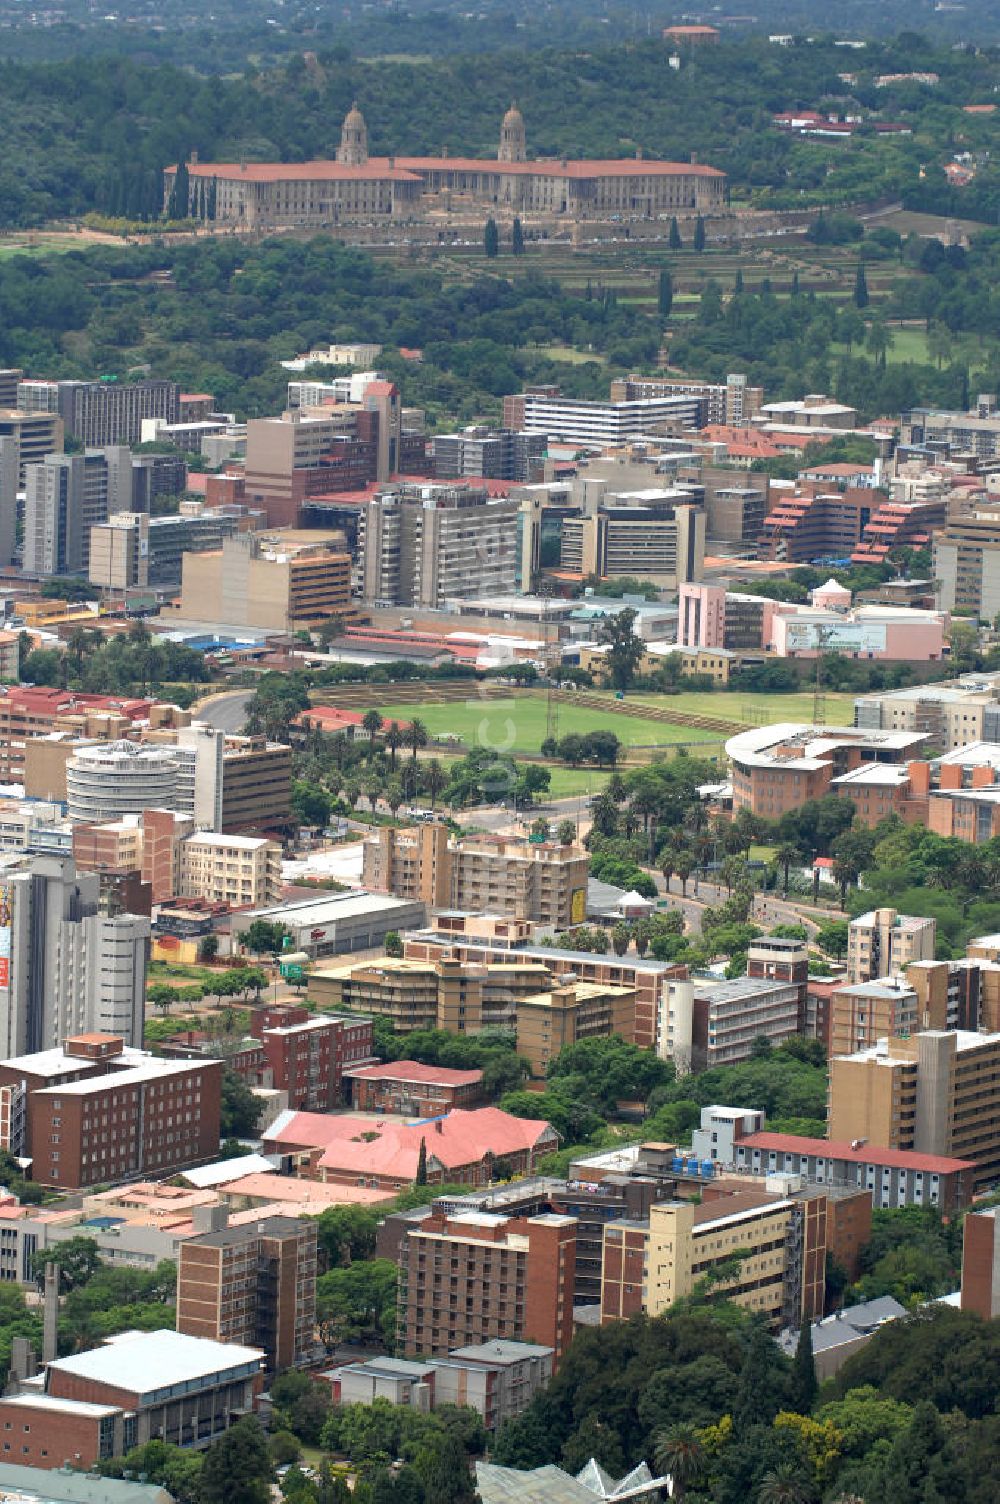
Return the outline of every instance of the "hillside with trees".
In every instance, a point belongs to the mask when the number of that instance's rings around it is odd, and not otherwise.
[[[201,160],[297,160],[334,155],[344,115],[355,98],[366,116],[372,154],[495,154],[501,117],[515,95],[526,118],[530,152],[535,156],[648,157],[709,162],[728,172],[736,196],[791,208],[899,195],[917,195],[921,207],[949,192],[939,168],[957,146],[989,148],[993,122],[964,113],[964,106],[992,98],[996,50],[953,49],[910,33],[847,53],[829,38],[782,48],[743,32],[683,58],[679,70],[669,68],[670,45],[654,37],[618,45],[539,45],[482,54],[431,57],[394,50],[390,57],[363,60],[339,45],[289,57],[264,52],[272,66],[247,65],[210,79],[173,65],[163,44],[150,50],[161,65],[137,58],[73,56],[61,62],[10,63],[0,68],[0,108],[6,147],[0,170],[0,228],[96,211],[138,217],[157,216],[162,208],[161,169],[197,151]],[[804,140],[775,127],[771,115],[798,107],[905,124],[911,134],[883,136],[871,124],[847,141]],[[990,218],[982,198],[998,174],[988,162],[962,200],[962,212]],[[932,88],[909,82],[878,88],[879,74],[937,73],[940,82]],[[214,49],[206,40],[196,66],[211,69]]]

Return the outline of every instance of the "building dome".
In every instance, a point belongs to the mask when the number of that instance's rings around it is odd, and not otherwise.
[[[502,121],[498,160],[509,162],[524,162],[526,158],[526,133],[524,120],[515,102],[511,104]]]

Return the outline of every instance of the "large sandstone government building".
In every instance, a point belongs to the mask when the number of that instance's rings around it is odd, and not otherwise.
[[[504,116],[496,161],[452,156],[369,158],[365,120],[355,104],[345,118],[336,159],[296,163],[188,163],[192,214],[204,216],[208,204],[214,223],[249,226],[321,226],[389,218],[400,220],[422,218],[436,209],[454,211],[469,208],[506,210],[513,214],[564,215],[577,218],[709,212],[725,203],[726,174],[709,166],[632,158],[604,160],[528,160],[524,120],[515,105]],[[165,170],[165,205],[172,193],[177,168]]]

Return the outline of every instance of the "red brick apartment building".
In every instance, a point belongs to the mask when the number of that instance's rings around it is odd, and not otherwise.
[[[405,1355],[444,1356],[454,1348],[495,1339],[525,1341],[553,1347],[555,1368],[572,1340],[577,1219],[552,1213],[523,1218],[473,1212],[452,1216],[436,1212],[406,1233],[399,1252],[398,1338]]]
[[[890,549],[904,545],[923,547],[933,529],[945,525],[947,508],[943,500],[892,504],[879,492],[866,488],[848,488],[841,492],[826,489],[820,484],[802,482],[793,494],[777,494],[777,500],[764,520],[759,542],[760,557],[805,564],[821,557],[851,557],[854,563],[882,562]]]
[[[304,1362],[311,1354],[315,1335],[316,1301],[317,1229],[313,1220],[274,1215],[248,1225],[220,1227],[184,1240],[178,1261],[176,1330],[218,1342],[244,1344],[264,1349],[267,1372],[276,1372]]]
[[[342,1075],[341,1029],[338,1020],[319,1017],[311,1017],[300,1022],[264,1029],[261,1039],[266,1065],[270,1071],[273,1087],[287,1093],[289,1107],[315,1111],[330,1110],[341,1103]]]
[[[271,1087],[288,1093],[289,1109],[323,1113],[342,1105],[344,1068],[373,1061],[373,1027],[371,1018],[329,1015],[314,1016],[305,1008],[282,1004],[254,1009],[249,1032],[254,1040],[226,1058],[226,1066],[251,1085]],[[175,1058],[200,1058],[213,1046],[208,1036],[194,1030],[164,1044],[163,1051]]]
[[[352,1091],[352,1105],[355,1110],[429,1116],[451,1111],[455,1108],[475,1107],[482,1099],[482,1070],[460,1070],[428,1065],[413,1061],[398,1061],[393,1063],[357,1067],[344,1072]]]
[[[101,1346],[48,1363],[41,1387],[0,1398],[0,1460],[43,1469],[69,1466],[82,1471],[155,1438],[191,1449],[205,1446],[225,1432],[236,1417],[254,1410],[263,1382],[261,1349],[198,1339],[178,1332],[165,1330],[147,1333],[129,1330],[106,1340]]]
[[[984,1320],[990,1321],[1000,1316],[1000,1224],[997,1207],[992,1207],[967,1215],[964,1221],[963,1253],[961,1287],[961,1309],[973,1311]]]
[[[214,1059],[166,1060],[125,1046],[120,1036],[85,1034],[66,1040],[65,1047],[0,1061],[0,1146],[32,1161],[32,1177],[41,1184],[68,1190],[148,1176],[161,1177],[218,1156],[223,1062]]]

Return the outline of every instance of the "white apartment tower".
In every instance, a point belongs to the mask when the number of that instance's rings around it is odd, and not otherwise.
[[[112,917],[99,913],[100,880],[98,874],[78,873],[71,858],[38,856],[0,881],[0,1050],[5,1058],[58,1047],[66,1037],[93,1032],[120,1034],[132,1047],[142,1045],[144,999],[150,944],[150,922],[146,916],[126,915]]]

